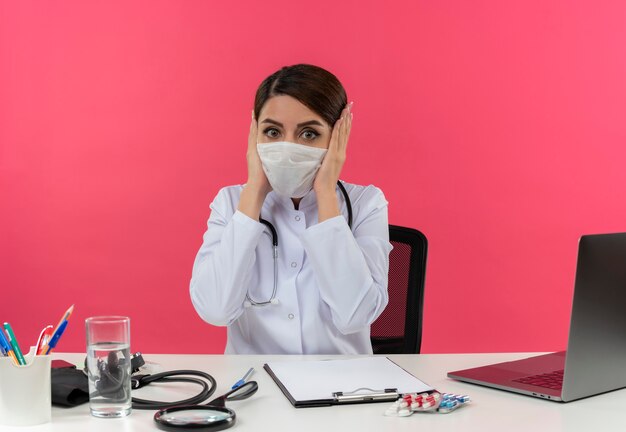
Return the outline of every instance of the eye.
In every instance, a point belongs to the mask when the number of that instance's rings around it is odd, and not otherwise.
[[[313,140],[319,136],[319,133],[312,129],[307,129],[302,132],[301,135],[304,139],[309,141]]]
[[[280,132],[275,128],[271,127],[264,130],[264,134],[268,137],[274,139],[274,138],[278,138],[280,136]]]

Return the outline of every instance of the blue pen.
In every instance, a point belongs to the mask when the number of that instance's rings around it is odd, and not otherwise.
[[[3,356],[5,356],[9,355],[8,352],[12,349],[5,336],[4,337],[4,332],[0,330],[0,352],[1,352]]]
[[[43,354],[45,355],[49,354],[56,346],[58,342],[58,341],[64,332],[67,326],[68,322],[67,320],[64,320],[57,329],[51,337],[49,342],[48,343],[46,348],[46,352]]]
[[[254,372],[254,368],[250,368],[246,374],[245,373],[244,377],[239,380],[233,385],[231,389],[235,389],[243,385],[252,374]]]
[[[13,360],[16,365],[20,365],[20,363],[17,358],[12,348],[12,347],[6,338],[5,335],[4,330],[3,332],[1,328],[0,331],[0,345],[2,346],[2,350],[6,352],[5,356],[6,355],[10,356]]]

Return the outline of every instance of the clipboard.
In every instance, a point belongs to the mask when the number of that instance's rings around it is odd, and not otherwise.
[[[411,374],[385,356],[345,359],[271,362],[264,364],[264,368],[294,407],[301,408],[360,403],[387,402],[397,400],[401,394],[429,392],[435,389]]]

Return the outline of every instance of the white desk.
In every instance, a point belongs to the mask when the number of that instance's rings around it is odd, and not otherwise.
[[[455,370],[526,357],[530,354],[489,354],[395,355],[389,357],[419,378],[441,391],[455,393],[468,394],[472,400],[471,404],[449,414],[417,414],[404,418],[385,417],[383,413],[390,403],[382,403],[297,409],[292,406],[262,367],[267,361],[333,358],[329,356],[234,356],[212,355],[157,355],[143,354],[146,361],[161,364],[162,370],[185,369],[199,369],[212,374],[219,384],[215,396],[223,394],[251,367],[256,367],[256,373],[251,377],[259,383],[259,390],[251,399],[227,404],[237,412],[237,423],[232,431],[324,431],[406,431],[427,430],[435,432],[446,431],[561,431],[626,430],[626,389],[564,404],[467,384],[448,379],[445,373]],[[129,417],[121,419],[97,419],[90,416],[87,404],[71,409],[53,407],[51,423],[29,428],[0,427],[2,432],[31,430],[36,431],[80,432],[87,431],[156,431],[152,418],[154,411],[134,410]],[[178,384],[153,384],[132,393],[138,397],[171,400],[187,397],[197,390],[197,386]],[[80,365],[84,360],[84,354],[55,353],[53,358],[62,358]]]

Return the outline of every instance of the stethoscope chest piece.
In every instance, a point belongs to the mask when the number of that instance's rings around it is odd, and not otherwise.
[[[182,406],[170,408],[158,411],[154,416],[154,420],[159,430],[180,432],[183,431],[196,431],[201,430],[220,431],[232,427],[236,421],[236,416],[234,411],[225,407],[201,405],[193,406]]]

